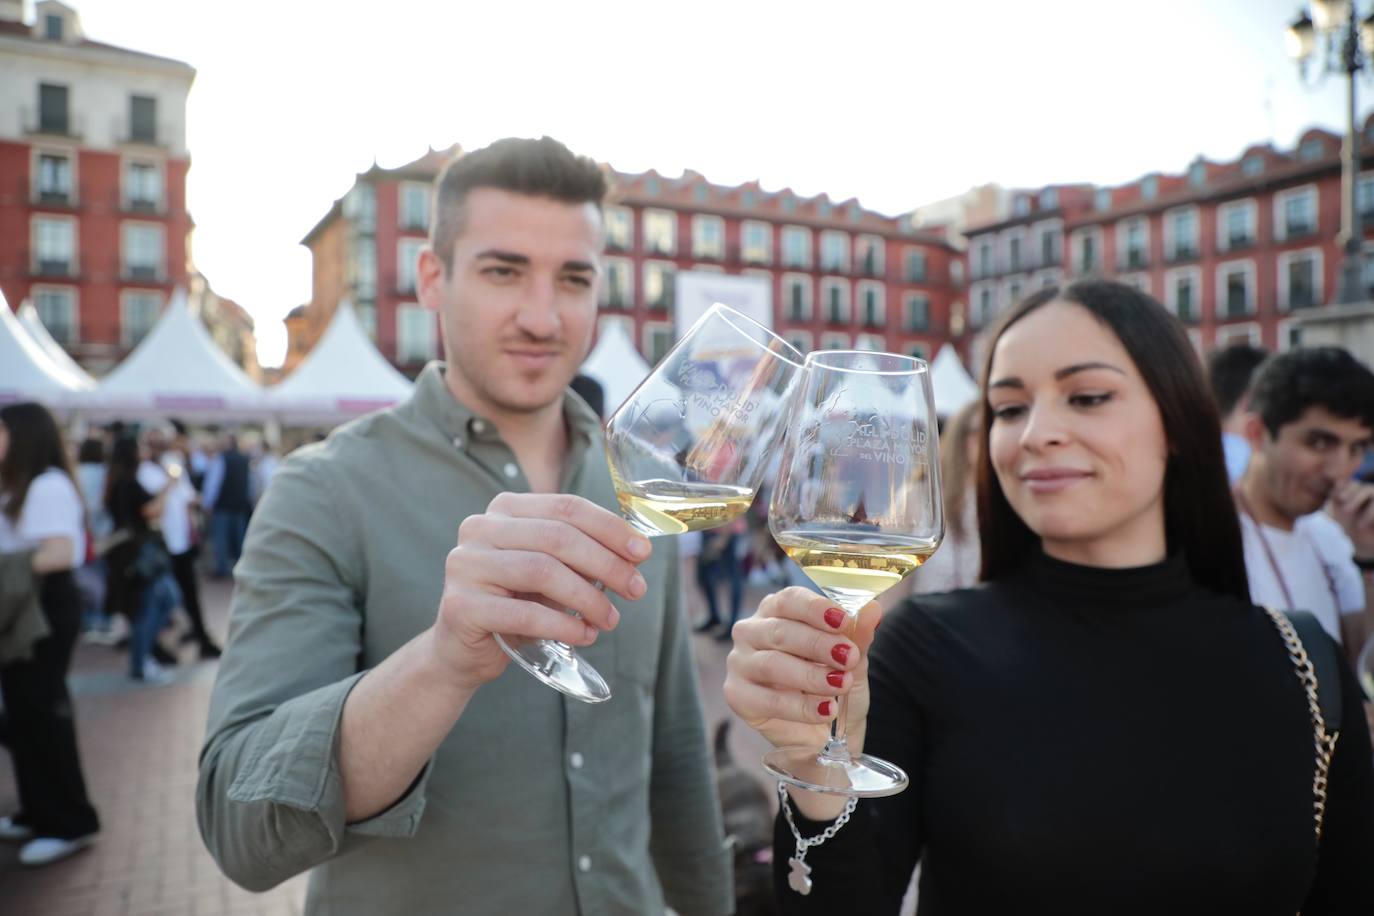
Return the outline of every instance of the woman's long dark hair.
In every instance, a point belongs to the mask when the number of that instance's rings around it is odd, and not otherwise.
[[[6,428],[9,440],[7,452],[0,466],[0,494],[6,496],[4,514],[13,522],[18,521],[32,481],[50,468],[57,468],[75,483],[60,431],[51,413],[40,404],[33,402],[22,402],[0,407],[0,421]]]
[[[990,338],[982,373],[982,391],[986,394],[993,354],[1002,334],[1025,316],[1052,302],[1069,302],[1083,307],[1115,334],[1133,361],[1159,409],[1169,449],[1164,482],[1164,512],[1168,550],[1183,556],[1194,581],[1212,590],[1250,602],[1239,521],[1229,487],[1222,449],[1219,417],[1200,362],[1180,322],[1156,300],[1130,286],[1108,280],[1081,280],[1064,287],[1049,287],[1031,294],[1005,316]],[[1012,509],[994,473],[987,442],[993,419],[985,396],[983,406],[983,445],[978,462],[978,508],[982,561],[981,579],[996,580],[1021,567],[1039,548],[1039,538]]]
[[[111,449],[105,484],[104,502],[108,510],[111,506],[111,499],[117,485],[126,480],[136,480],[138,468],[141,460],[139,446],[136,438],[124,434],[115,440]]]

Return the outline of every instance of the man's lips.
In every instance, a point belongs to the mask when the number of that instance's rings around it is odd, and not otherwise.
[[[1019,476],[1026,488],[1034,493],[1049,493],[1061,491],[1091,477],[1092,473],[1076,469],[1052,467],[1053,468],[1037,468],[1022,472]]]

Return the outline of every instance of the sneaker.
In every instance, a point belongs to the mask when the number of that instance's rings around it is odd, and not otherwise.
[[[134,679],[152,686],[161,686],[169,684],[174,680],[174,675],[166,671],[156,661],[149,659],[144,662],[141,673],[133,675]]]
[[[199,652],[199,658],[203,660],[216,659],[222,657],[222,648],[208,638],[200,643]]]
[[[159,643],[155,642],[151,649],[151,655],[153,660],[161,665],[170,666],[174,666],[178,664],[179,660],[176,655],[169,651]]]
[[[16,842],[26,841],[32,838],[33,832],[29,826],[17,820],[15,816],[0,817],[0,840]]]
[[[22,847],[19,854],[19,862],[26,866],[40,866],[52,863],[68,857],[90,845],[94,839],[94,833],[86,836],[73,839],[39,838],[31,840]]]

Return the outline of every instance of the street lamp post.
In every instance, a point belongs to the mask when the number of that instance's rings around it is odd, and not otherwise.
[[[1311,0],[1311,16],[1304,10],[1287,30],[1289,55],[1298,63],[1300,76],[1309,86],[1318,83],[1329,74],[1345,74],[1348,88],[1347,126],[1342,151],[1342,213],[1341,240],[1344,251],[1338,290],[1333,303],[1346,304],[1367,300],[1362,284],[1363,234],[1357,197],[1360,133],[1357,123],[1356,76],[1370,67],[1370,58],[1374,51],[1374,14],[1360,22],[1356,0]]]

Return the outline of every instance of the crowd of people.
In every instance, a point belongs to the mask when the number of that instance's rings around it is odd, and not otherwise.
[[[777,746],[822,744],[843,707],[850,747],[898,764],[912,780],[901,794],[858,802],[792,788],[782,794],[772,850],[776,907],[784,912],[898,913],[918,863],[920,913],[1374,913],[1374,766],[1365,701],[1351,669],[1374,617],[1374,485],[1361,480],[1374,438],[1374,372],[1338,347],[1213,356],[1208,376],[1180,322],[1152,297],[1119,282],[1090,279],[1031,293],[990,331],[978,402],[947,420],[941,437],[947,541],[902,594],[849,618],[814,590],[786,587],[744,608],[742,565],[765,528],[761,515],[702,544],[698,583],[710,595],[705,626],[732,642],[723,695],[740,719]],[[436,180],[432,234],[416,265],[418,298],[440,316],[447,361],[426,367],[407,402],[346,426],[286,459],[261,500],[241,502],[243,463],[222,457],[216,472],[178,444],[113,445],[102,490],[124,569],[137,570],[130,672],[145,679],[167,608],[186,603],[164,514],[201,501],[228,565],[241,541],[227,640],[211,701],[196,796],[200,834],[225,874],[258,891],[311,869],[307,913],[533,912],[607,914],[733,913],[735,859],[718,805],[674,538],[648,542],[617,513],[598,411],[569,389],[595,330],[606,173],[550,138],[501,141],[453,160]],[[24,811],[3,826],[76,841],[94,832],[61,685],[82,604],[71,571],[82,564],[79,491],[61,458],[37,458],[11,431],[0,468],[3,549],[25,548],[52,631],[31,660],[4,668],[11,728],[72,765],[20,779]],[[510,666],[496,640],[562,640],[612,680],[613,697],[595,707],[570,700]],[[152,519],[160,519],[168,562],[143,556]],[[62,524],[31,521],[33,501],[62,508]]]

